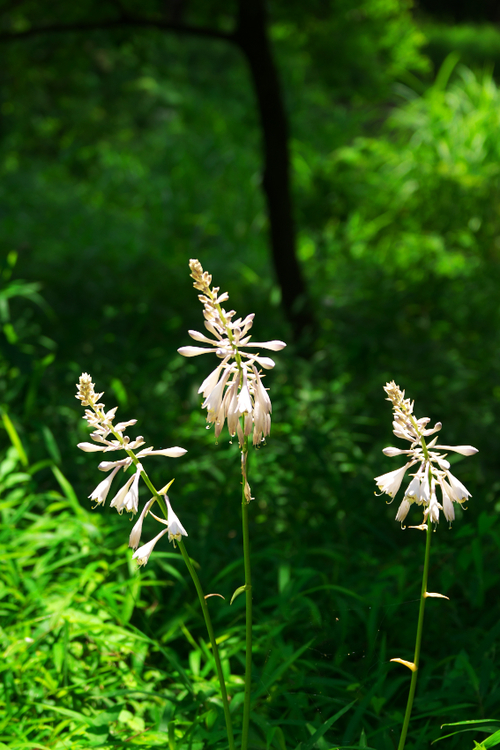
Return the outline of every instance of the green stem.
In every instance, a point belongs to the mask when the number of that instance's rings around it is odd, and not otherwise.
[[[412,674],[409,694],[398,750],[403,750],[405,746],[406,738],[410,720],[416,688],[420,654],[421,642],[423,630],[424,612],[427,589],[430,553],[430,546],[432,530],[430,519],[428,517],[427,521],[426,542],[424,564],[424,568],[422,580],[421,596],[418,621],[414,657],[414,670]]]
[[[230,750],[235,750],[234,738],[233,733],[232,724],[226,687],[221,665],[219,653],[207,603],[198,576],[186,550],[182,539],[176,541],[177,542],[185,563],[191,576],[197,592],[206,626],[211,644],[215,662],[217,674],[219,681],[226,723],[229,746]]]
[[[248,745],[248,740],[250,716],[251,683],[252,671],[252,593],[250,547],[249,537],[248,514],[248,502],[245,496],[245,479],[247,475],[248,467],[248,437],[245,437],[242,452],[242,469],[244,466],[244,474],[242,476],[242,520],[243,542],[246,604],[246,635],[245,658],[245,682],[243,716],[241,749],[246,750]]]
[[[199,578],[186,550],[182,539],[178,539],[177,542],[183,558],[196,588],[207,630],[211,644],[215,662],[217,675],[219,682],[225,717],[229,746],[229,750],[235,750],[232,722],[229,708],[229,704],[225,682],[221,664],[219,652],[208,607]],[[159,494],[143,468],[140,473],[143,480],[156,499],[163,513],[165,519],[168,519],[168,511],[164,497]],[[132,460],[133,464],[137,467],[140,463],[134,452],[124,445],[124,449]],[[123,444],[124,442],[121,435],[111,428],[112,434]]]

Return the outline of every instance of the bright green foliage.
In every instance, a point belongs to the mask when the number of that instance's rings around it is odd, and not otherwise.
[[[291,75],[297,79],[302,73],[309,80],[322,80],[328,90],[335,92],[337,98],[357,103],[378,102],[389,94],[392,81],[403,79],[408,71],[423,72],[428,69],[428,60],[419,52],[426,39],[411,17],[412,3],[406,0],[363,0],[355,5],[349,0],[313,0],[306,5],[300,0],[282,1],[274,0],[271,7],[272,34],[279,50],[294,50],[294,60],[283,58],[285,76]],[[318,91],[315,85],[315,106],[319,103]],[[302,96],[308,97],[307,86],[300,91]]]
[[[346,256],[357,266],[371,273],[382,268],[384,274],[402,277],[406,283],[436,277],[450,278],[466,276],[497,255],[498,201],[493,197],[500,192],[500,146],[496,133],[500,125],[500,93],[490,75],[477,79],[470,70],[460,67],[460,79],[446,89],[448,70],[444,66],[434,85],[421,98],[406,90],[409,102],[393,111],[387,122],[388,135],[384,138],[359,138],[350,146],[339,149],[318,166],[331,186],[329,211],[324,207],[326,224],[321,237],[317,261],[326,262],[329,272],[328,281],[338,273]],[[314,170],[304,182],[304,191],[314,188]],[[311,258],[311,278],[318,278]],[[302,254],[309,252],[304,240]]]

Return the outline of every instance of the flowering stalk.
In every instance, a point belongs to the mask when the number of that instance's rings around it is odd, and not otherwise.
[[[450,464],[439,450],[453,451],[466,456],[475,454],[478,449],[467,445],[454,446],[437,445],[437,437],[433,438],[428,445],[425,438],[439,431],[442,426],[439,422],[432,428],[427,428],[430,419],[425,417],[417,420],[413,414],[414,403],[404,397],[404,393],[393,381],[384,387],[394,412],[393,431],[395,435],[410,442],[410,448],[406,450],[390,447],[383,449],[384,454],[388,456],[406,455],[408,461],[403,467],[375,478],[378,488],[393,499],[400,487],[406,472],[410,468],[418,465],[396,514],[396,519],[403,524],[413,502],[424,507],[423,521],[420,525],[409,527],[426,531],[426,540],[419,612],[413,663],[396,657],[390,660],[402,664],[410,669],[412,674],[407,705],[398,750],[404,750],[415,695],[420,655],[424,616],[425,602],[427,598],[449,598],[438,593],[431,593],[427,591],[432,523],[437,524],[439,520],[439,511],[442,510],[449,523],[455,518],[453,503],[464,503],[471,495],[464,486],[449,470]],[[439,485],[441,491],[442,505],[437,501],[436,490]]]
[[[253,324],[254,314],[234,320],[235,311],[225,311],[220,304],[228,300],[227,292],[219,294],[219,287],[211,287],[212,276],[204,271],[198,260],[192,259],[189,264],[195,288],[200,291],[199,298],[203,305],[204,326],[216,338],[212,339],[201,332],[190,330],[189,334],[195,341],[207,344],[212,348],[193,346],[182,347],[177,351],[184,356],[191,357],[212,352],[222,361],[203,382],[198,392],[204,395],[203,408],[207,408],[207,422],[214,425],[216,440],[220,434],[226,421],[231,436],[237,435],[241,454],[242,510],[243,550],[245,583],[234,592],[231,602],[241,593],[245,592],[246,606],[246,634],[245,679],[241,750],[246,750],[248,743],[250,712],[252,660],[252,592],[250,546],[248,522],[248,506],[252,498],[248,475],[248,442],[251,434],[254,446],[260,445],[270,433],[272,404],[267,391],[262,382],[263,374],[259,368],[272,369],[276,363],[270,358],[244,349],[252,348],[279,351],[287,345],[283,341],[252,342],[249,332]]]
[[[185,449],[177,447],[155,451],[151,446],[136,454],[134,450],[145,444],[143,438],[139,437],[132,441],[124,432],[127,427],[136,424],[136,419],[114,425],[113,421],[118,407],[105,412],[103,403],[99,403],[103,393],[96,394],[90,375],[82,373],[78,385],[76,398],[81,401],[83,406],[87,406],[84,417],[95,430],[91,435],[93,443],[82,442],[77,446],[86,452],[106,452],[124,450],[127,458],[115,461],[103,461],[99,466],[100,471],[110,472],[107,478],[101,482],[89,497],[99,505],[105,503],[114,477],[121,467],[124,471],[132,465],[136,468],[135,476],[130,477],[110,503],[111,507],[116,507],[120,516],[125,508],[133,515],[138,512],[139,496],[139,477],[143,480],[153,496],[145,505],[129,537],[129,546],[135,549],[133,559],[137,560],[139,566],[146,565],[157,542],[168,532],[168,540],[177,543],[196,589],[212,648],[216,670],[220,686],[230,750],[235,750],[231,718],[228,697],[217,644],[206,600],[201,584],[181,538],[188,535],[176,514],[166,493],[174,480],[170,481],[162,490],[157,491],[143,467],[139,459],[155,455],[178,457],[186,453]],[[164,527],[152,540],[139,547],[144,518],[149,514]],[[151,510],[156,502],[159,506],[164,518],[157,517]],[[115,440],[109,439],[110,434]]]
[[[248,513],[249,500],[247,498],[245,484],[248,484],[246,477],[248,466],[248,437],[245,437],[241,455],[244,478],[242,482],[242,527],[244,562],[245,592],[246,607],[245,648],[245,680],[243,714],[242,735],[242,741],[241,746],[243,750],[248,747],[248,738],[250,715],[251,689],[252,656],[252,583]]]
[[[181,538],[178,545],[182,556],[190,574],[197,592],[214,656],[214,659],[222,697],[229,746],[229,750],[235,750],[235,746],[233,732],[231,715],[230,714],[228,697],[218,648],[209,612],[207,601],[197,574]]]
[[[427,523],[426,534],[426,541],[420,601],[414,656],[413,664],[400,659],[391,659],[391,661],[398,662],[409,667],[412,673],[408,698],[401,734],[398,746],[398,750],[402,750],[405,746],[406,738],[411,716],[417,681],[421,644],[423,629],[425,601],[429,596],[443,598],[449,598],[438,594],[429,594],[427,591],[427,586],[429,566],[431,535],[431,525]]]

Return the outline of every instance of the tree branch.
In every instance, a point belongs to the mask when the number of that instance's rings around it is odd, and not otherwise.
[[[92,22],[51,24],[44,26],[31,28],[17,32],[0,32],[0,42],[6,42],[20,40],[45,34],[76,32],[84,32],[135,27],[136,28],[154,28],[164,31],[234,42],[234,34],[213,29],[177,23],[165,20],[128,16],[116,19]]]

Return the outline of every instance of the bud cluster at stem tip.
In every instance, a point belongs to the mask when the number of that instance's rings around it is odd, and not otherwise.
[[[439,422],[431,428],[427,426],[431,419],[424,417],[417,420],[413,414],[414,402],[404,398],[404,393],[393,381],[384,386],[388,399],[392,403],[394,415],[393,431],[396,436],[411,443],[410,448],[405,450],[389,446],[382,451],[389,457],[405,455],[408,459],[406,464],[400,468],[374,478],[379,490],[393,498],[399,490],[407,470],[416,466],[416,471],[412,474],[413,478],[406,489],[403,500],[398,509],[396,520],[403,522],[408,514],[411,504],[415,503],[424,507],[424,522],[438,523],[440,509],[450,523],[455,517],[453,503],[463,503],[471,496],[463,484],[449,471],[450,465],[442,451],[451,451],[467,456],[475,454],[477,449],[469,445],[450,446],[437,444],[437,436],[427,444],[425,439],[440,430],[443,425]],[[441,490],[442,504],[437,501],[436,490],[438,486]]]
[[[272,404],[267,391],[262,382],[263,374],[260,368],[271,369],[276,365],[270,357],[244,350],[249,348],[279,351],[287,345],[283,341],[251,342],[250,330],[253,324],[254,314],[234,320],[235,310],[227,312],[220,305],[229,299],[226,292],[219,294],[219,287],[211,287],[212,276],[204,271],[199,261],[192,258],[189,264],[195,288],[200,291],[199,298],[203,305],[204,326],[216,338],[212,339],[195,330],[188,331],[191,338],[210,347],[186,346],[178,350],[182,356],[192,357],[212,352],[222,361],[204,381],[198,391],[204,396],[203,408],[207,408],[207,423],[215,425],[215,437],[219,436],[226,420],[231,436],[237,435],[241,447],[245,437],[253,433],[253,445],[259,445],[270,432]]]

